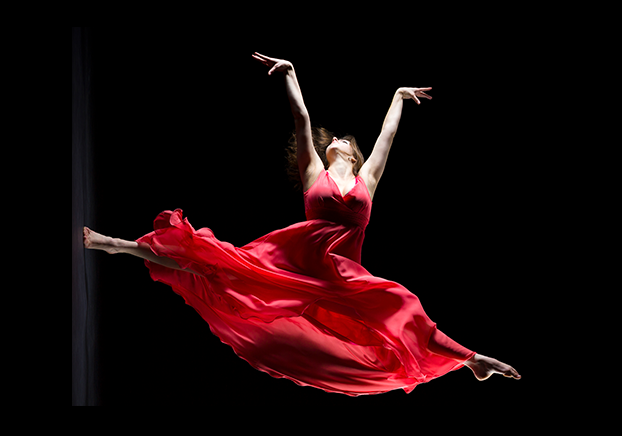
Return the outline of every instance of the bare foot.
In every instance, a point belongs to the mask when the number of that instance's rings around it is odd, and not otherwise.
[[[84,227],[83,230],[84,237],[83,238],[84,247],[88,249],[93,249],[107,251],[105,252],[112,254],[120,252],[117,246],[116,247],[115,239],[102,235],[92,230],[87,227]]]
[[[495,359],[478,354],[477,354],[464,364],[473,371],[476,378],[480,381],[487,380],[493,373],[498,373],[510,378],[518,379],[522,378],[515,369],[510,366]]]

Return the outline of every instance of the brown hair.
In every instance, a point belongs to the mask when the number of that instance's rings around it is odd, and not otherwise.
[[[302,183],[299,171],[297,156],[297,142],[295,133],[292,133],[287,150],[287,174],[294,184],[295,188],[302,190]],[[324,169],[328,169],[328,162],[326,156],[326,148],[331,144],[334,134],[326,129],[321,127],[311,127],[312,137],[312,141],[315,149],[324,164]],[[364,157],[358,146],[355,138],[351,135],[347,135],[341,138],[350,142],[356,162],[354,164],[353,173],[356,177],[364,163]]]

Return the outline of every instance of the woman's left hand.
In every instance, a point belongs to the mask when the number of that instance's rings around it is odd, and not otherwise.
[[[415,100],[417,104],[420,104],[418,97],[423,98],[431,99],[433,98],[424,92],[433,89],[430,87],[427,88],[399,88],[398,91],[402,95],[403,99],[411,99]]]
[[[270,68],[268,75],[272,75],[273,71],[285,72],[293,67],[292,63],[288,61],[282,59],[272,58],[255,52],[252,57],[265,65]]]

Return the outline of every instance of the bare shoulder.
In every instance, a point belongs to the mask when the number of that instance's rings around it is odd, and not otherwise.
[[[324,169],[323,165],[316,165],[310,164],[305,171],[301,172],[301,176],[303,189],[303,193],[310,189],[317,180]]]

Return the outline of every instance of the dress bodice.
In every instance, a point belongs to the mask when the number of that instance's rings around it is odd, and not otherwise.
[[[353,188],[349,192],[342,196],[338,186],[327,171],[323,170],[314,183],[304,194],[305,208],[307,220],[321,219],[348,226],[355,226],[365,229],[369,221],[371,212],[372,202],[366,185],[360,175],[356,177],[356,182]]]

